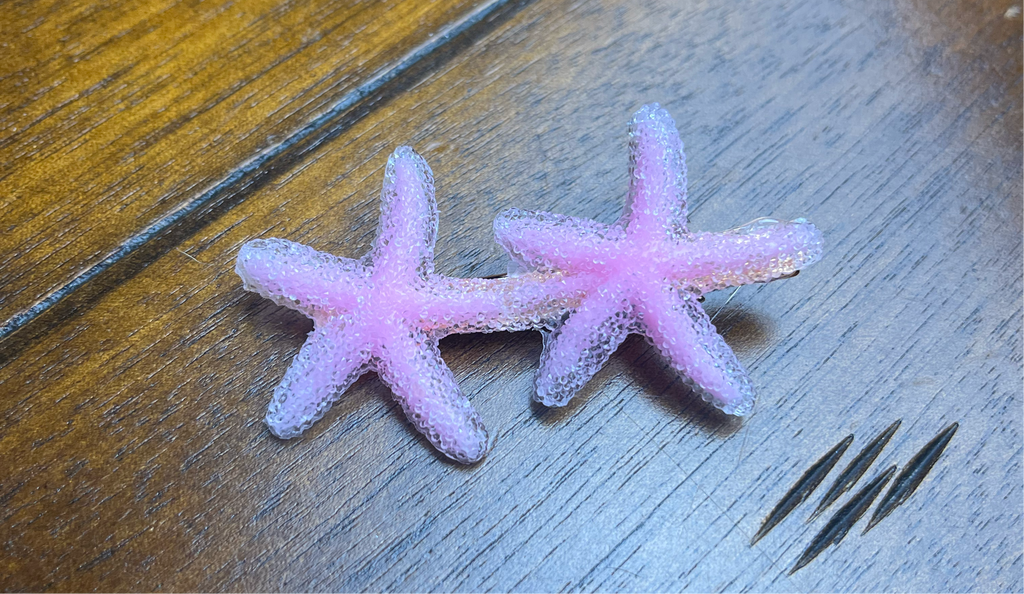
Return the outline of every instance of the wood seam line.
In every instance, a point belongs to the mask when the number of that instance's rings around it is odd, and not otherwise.
[[[52,291],[31,307],[14,315],[0,327],[0,344],[4,343],[9,337],[30,324],[57,304],[110,269],[116,264],[135,253],[168,230],[184,221],[197,212],[215,205],[241,184],[243,189],[250,185],[243,182],[259,175],[270,162],[288,154],[290,150],[304,142],[313,139],[329,124],[355,108],[363,101],[383,89],[425,59],[434,55],[464,34],[472,34],[471,29],[489,17],[508,12],[507,17],[529,3],[510,0],[490,0],[440,30],[429,39],[409,51],[394,65],[376,73],[368,80],[340,98],[332,106],[283,140],[235,167],[229,174],[194,198],[184,202],[124,241],[101,261],[81,272],[65,284]],[[372,108],[345,127],[331,132],[337,134],[371,113]],[[326,139],[321,138],[300,153],[307,153]],[[194,227],[193,232],[207,225],[203,223]],[[507,5],[510,11],[499,11]]]

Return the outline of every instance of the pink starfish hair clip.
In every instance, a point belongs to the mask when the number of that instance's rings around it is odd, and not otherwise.
[[[816,228],[801,220],[785,223],[764,219],[721,234],[687,233],[683,153],[673,121],[659,106],[641,108],[632,121],[630,206],[617,224],[608,226],[584,219],[515,210],[506,211],[495,222],[496,239],[527,272],[499,279],[458,279],[434,273],[433,252],[437,230],[437,213],[432,174],[424,159],[406,146],[395,151],[386,165],[379,228],[371,251],[361,261],[338,257],[283,239],[253,240],[241,247],[236,267],[245,288],[314,319],[314,329],[274,392],[265,421],[273,434],[282,438],[297,437],[325,414],[345,390],[366,371],[374,371],[388,385],[411,423],[443,454],[464,464],[479,461],[491,445],[482,421],[461,391],[438,351],[438,339],[453,333],[554,329],[545,346],[537,379],[537,400],[551,406],[563,405],[593,376],[629,332],[642,332],[702,396],[732,415],[746,414],[754,402],[749,379],[698,303],[701,292],[787,276],[820,257],[822,239]]]
[[[585,280],[586,297],[546,341],[536,379],[536,400],[548,406],[563,406],[600,369],[629,333],[642,333],[689,385],[707,401],[731,415],[743,416],[753,407],[754,395],[751,381],[700,305],[699,295],[716,289],[774,280],[794,273],[821,258],[822,234],[807,221],[779,222],[765,217],[724,233],[692,233],[687,230],[686,171],[683,149],[674,121],[657,103],[641,107],[630,124],[630,183],[626,209],[618,222],[609,226],[587,219],[514,209],[503,212],[494,223],[496,239],[518,264],[540,272],[559,272]]]
[[[285,439],[298,436],[329,410],[340,395],[365,372],[374,370],[391,389],[411,423],[443,454],[462,463],[471,463],[483,458],[490,445],[482,420],[459,389],[452,373],[440,357],[438,339],[453,333],[538,329],[579,302],[582,292],[562,273],[536,273],[501,279],[458,279],[436,274],[432,269],[438,221],[432,173],[425,160],[409,147],[399,147],[388,160],[381,198],[381,218],[372,249],[362,260],[343,259],[284,239],[253,240],[242,246],[235,266],[245,288],[314,319],[314,329],[274,392],[265,421],[273,434]]]

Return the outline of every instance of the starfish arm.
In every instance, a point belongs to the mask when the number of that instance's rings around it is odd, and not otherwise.
[[[560,327],[556,328],[550,336],[546,336],[539,369],[536,376],[536,389],[535,400],[547,406],[565,406],[578,390],[582,388],[607,361],[611,355],[627,336],[634,322],[632,310],[628,299],[612,291],[598,290],[587,297]]]
[[[434,192],[434,182],[431,170],[425,160],[409,147],[403,146],[395,150],[388,160],[381,196],[381,214],[378,228],[371,252],[364,261],[368,265],[372,265],[378,277],[382,274],[389,278],[401,278],[416,275],[423,277],[433,271],[434,249],[438,226],[438,212]]]
[[[686,232],[687,218],[687,175],[683,146],[678,134],[675,123],[669,113],[657,104],[650,104],[643,107],[635,114],[630,124],[630,184],[627,202],[620,224],[628,227],[629,235],[642,235],[650,238],[671,239],[678,238]]]
[[[558,273],[529,272],[522,275],[496,279],[463,279],[434,276],[428,284],[433,298],[421,316],[426,328],[438,336],[454,333],[535,330],[548,327],[580,303],[585,293],[583,279]]]
[[[763,218],[723,233],[705,233],[690,235],[688,241],[678,243],[669,261],[679,264],[667,274],[683,288],[701,293],[732,286],[771,281],[794,273],[820,259],[823,247],[822,234],[813,225],[803,220],[784,222]]]
[[[334,308],[350,311],[355,307],[357,296],[354,288],[359,286],[367,273],[358,261],[339,257],[317,251],[310,247],[284,239],[270,238],[250,241],[243,245],[237,257],[236,272],[242,278],[244,289],[256,292],[280,305],[297,310],[312,318],[315,312]]]
[[[601,254],[615,254],[614,244],[626,236],[622,227],[601,224],[592,220],[551,213],[513,209],[502,212],[495,220],[493,226],[496,240],[504,249],[513,261],[527,268],[546,271],[563,270],[577,273],[598,271],[604,268]]]
[[[389,386],[410,422],[441,452],[452,459],[465,464],[473,463],[483,458],[489,447],[489,438],[481,418],[460,390],[453,374],[441,358],[436,341],[424,333],[415,331],[389,330],[394,336],[385,342],[377,365],[379,375]]]
[[[728,414],[742,416],[748,413],[753,406],[754,398],[752,383],[729,347],[718,333],[692,293],[680,292],[666,288],[665,290],[648,292],[643,302],[637,304],[642,329],[647,337],[676,371],[683,375],[699,395]]]
[[[297,437],[323,416],[345,390],[369,369],[370,353],[361,340],[359,332],[351,328],[338,329],[328,326],[314,329],[300,351],[293,360],[280,385],[275,389],[265,420],[271,432],[279,438],[287,439]]]

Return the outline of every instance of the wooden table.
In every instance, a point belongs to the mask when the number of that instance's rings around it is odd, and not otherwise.
[[[706,2],[392,0],[380,3],[247,0],[43,0],[5,5],[0,15],[0,324],[0,585],[5,590],[520,590],[1022,591],[1022,540],[1022,20],[1017,0],[818,0]],[[643,340],[632,336],[569,408],[550,411],[530,401],[541,344],[538,333],[467,335],[442,340],[442,354],[497,441],[485,462],[466,468],[439,457],[409,424],[377,376],[366,375],[303,438],[279,441],[261,423],[270,395],[312,325],[303,317],[244,291],[232,267],[239,245],[254,238],[280,236],[349,258],[365,253],[376,229],[383,166],[394,147],[409,143],[428,159],[437,179],[440,216],[437,268],[453,276],[493,276],[506,268],[489,226],[499,211],[514,206],[614,221],[622,208],[627,178],[626,121],[641,103],[659,101],[676,117],[688,154],[692,229],[723,230],[760,216],[811,219],[826,235],[826,257],[794,279],[708,296],[705,306],[759,388],[759,404],[747,419],[726,418],[696,399]],[[907,460],[945,426],[959,421],[960,431],[913,497],[865,536],[858,524],[844,541],[792,576],[787,571],[832,512],[806,523],[820,492],[753,547],[749,540],[771,508],[814,461],[849,433],[857,437],[840,468],[874,435],[900,417],[904,423],[866,477]]]

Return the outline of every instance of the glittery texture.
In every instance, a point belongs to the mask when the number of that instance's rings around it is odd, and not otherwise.
[[[236,267],[246,288],[314,319],[314,329],[275,391],[265,420],[271,431],[282,439],[298,436],[328,411],[337,398],[363,373],[374,370],[391,389],[412,424],[440,451],[459,462],[470,463],[482,459],[490,444],[482,420],[459,389],[453,375],[441,359],[437,344],[441,337],[453,333],[541,328],[580,303],[583,294],[575,280],[560,273],[530,273],[503,279],[455,279],[433,273],[433,255],[438,219],[431,171],[424,160],[408,147],[401,147],[389,158],[381,200],[381,219],[372,250],[363,260],[342,259],[284,239],[251,240],[241,248]]]
[[[550,213],[507,210],[494,223],[496,239],[520,266],[541,273],[562,274],[577,281],[586,291],[586,297],[546,340],[536,381],[536,399],[547,406],[563,406],[591,379],[630,332],[642,333],[703,398],[730,414],[745,415],[752,408],[754,396],[750,380],[697,301],[701,293],[719,288],[769,281],[792,273],[820,258],[822,243],[820,232],[806,221],[781,222],[764,218],[724,233],[689,233],[687,229],[686,171],[682,145],[671,116],[655,103],[637,111],[630,126],[630,185],[626,208],[620,220],[612,225]]]
[[[284,239],[253,240],[241,247],[236,268],[246,288],[314,319],[314,329],[274,393],[265,422],[281,439],[298,436],[324,415],[345,390],[365,372],[374,371],[389,385],[411,423],[442,453],[465,464],[482,459],[489,446],[487,431],[439,355],[438,340],[451,333],[536,329],[547,330],[535,397],[546,405],[563,406],[597,372],[630,331],[642,333],[703,397],[730,414],[745,415],[754,402],[751,382],[697,301],[700,293],[729,286],[768,281],[790,274],[821,257],[821,234],[806,221],[780,222],[765,218],[721,234],[687,232],[686,175],[682,146],[671,118],[655,104],[639,110],[631,126],[631,179],[627,210],[614,226],[556,214],[508,210],[494,222],[495,235],[519,271],[501,279],[455,279],[433,273],[433,260],[438,218],[431,172],[425,161],[408,147],[399,147],[387,162],[379,227],[371,252],[360,260],[337,257]]]

